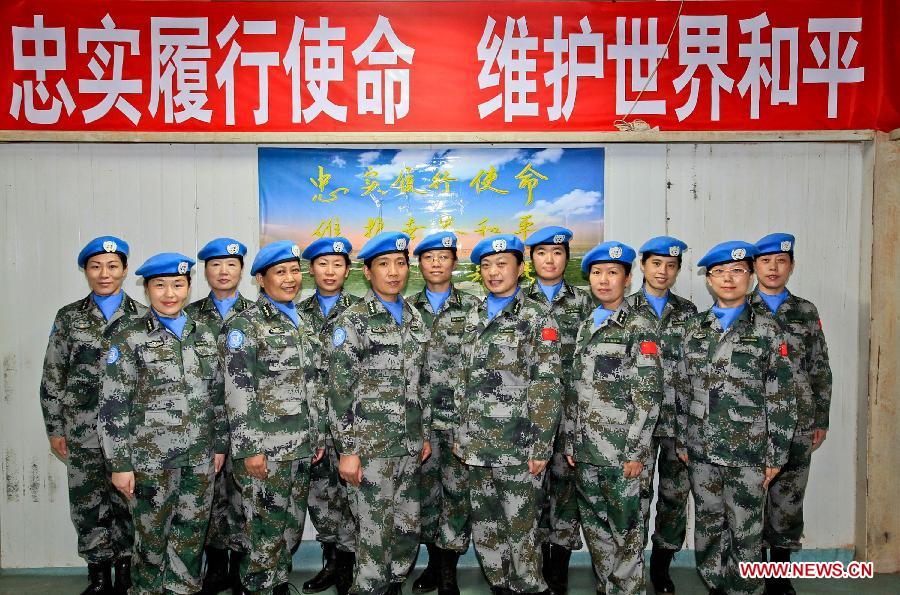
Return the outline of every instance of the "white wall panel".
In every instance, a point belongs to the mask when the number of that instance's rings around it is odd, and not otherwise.
[[[249,245],[252,259],[258,243],[258,192],[255,145],[71,144],[0,144],[0,248],[3,252],[0,321],[0,557],[2,568],[79,565],[68,510],[64,466],[50,455],[41,419],[38,390],[47,335],[55,310],[87,293],[82,273],[75,267],[75,256],[86,240],[103,233],[120,234],[132,244],[131,270],[156,251],[182,251],[190,255],[214,235],[233,235]],[[664,233],[680,236],[691,246],[676,290],[706,308],[711,301],[693,263],[715,242],[735,238],[752,240],[780,228],[797,234],[797,271],[790,288],[819,305],[831,351],[835,380],[831,433],[815,457],[807,509],[807,545],[820,548],[845,547],[854,540],[855,438],[860,371],[866,364],[860,321],[860,266],[870,258],[870,246],[861,246],[862,212],[862,145],[841,143],[610,145],[606,147],[606,237],[639,246],[648,236]],[[143,298],[139,283],[132,275],[125,287],[134,297]],[[199,278],[192,290],[193,299],[206,294],[206,284]],[[245,281],[243,291],[253,298],[256,290]]]

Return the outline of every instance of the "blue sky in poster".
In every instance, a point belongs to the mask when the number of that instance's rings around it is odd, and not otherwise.
[[[404,148],[400,149],[294,148],[259,148],[260,215],[262,244],[277,239],[292,239],[305,246],[318,234],[333,235],[335,223],[339,223],[341,234],[349,238],[357,251],[362,245],[371,220],[382,215],[385,230],[406,228],[411,216],[418,228],[413,242],[440,228],[452,217],[452,230],[457,231],[465,254],[490,226],[506,233],[518,233],[524,216],[531,216],[532,230],[545,225],[562,225],[572,228],[576,235],[572,244],[573,255],[579,255],[603,239],[604,187],[604,153],[602,148],[503,148]],[[480,171],[494,167],[497,177],[491,186],[509,192],[503,195],[484,188],[479,194],[470,184]],[[528,192],[515,177],[530,164],[532,171],[548,179],[535,178],[532,204],[527,204]],[[444,172],[456,180],[433,184],[434,177]],[[364,196],[365,187],[376,182],[379,189]],[[414,191],[400,187],[409,175]],[[322,187],[318,166],[329,180]]]

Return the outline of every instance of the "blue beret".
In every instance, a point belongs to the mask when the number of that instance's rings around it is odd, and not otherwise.
[[[597,245],[586,253],[582,260],[581,268],[584,273],[588,273],[592,264],[600,262],[605,262],[620,263],[626,265],[631,266],[636,256],[634,249],[623,243],[615,241],[608,241]]]
[[[189,275],[191,267],[195,264],[194,260],[180,253],[161,253],[153,256],[146,260],[136,272],[136,275],[144,277],[145,281],[155,277],[164,276],[170,276]]]
[[[247,252],[247,247],[242,243],[234,239],[226,237],[221,237],[212,240],[205,245],[198,253],[198,259],[204,261],[220,258],[227,258],[231,257],[236,258],[243,259]]]
[[[253,262],[250,273],[252,276],[273,265],[288,261],[295,260],[299,263],[301,254],[300,248],[293,241],[287,240],[282,240],[269,243],[258,252]]]
[[[388,231],[377,234],[366,243],[356,257],[360,260],[365,261],[387,253],[398,252],[407,252],[410,240],[410,237],[406,233]]]
[[[471,253],[471,261],[476,264],[480,264],[480,262],[483,257],[506,252],[515,252],[524,253],[524,246],[522,241],[516,236],[512,234],[501,234],[485,238],[476,244]]]
[[[349,240],[343,237],[323,237],[314,241],[302,251],[302,258],[311,261],[320,256],[329,255],[344,255],[348,257],[352,250],[352,246]]]
[[[129,245],[123,240],[114,236],[100,236],[90,241],[80,252],[77,259],[78,266],[83,269],[88,259],[93,256],[106,253],[118,253],[126,258],[129,253]]]
[[[542,244],[567,244],[573,236],[573,232],[566,228],[558,226],[548,226],[535,231],[526,238],[524,245],[530,247]]]
[[[681,256],[688,247],[686,243],[671,236],[657,236],[647,241],[640,247],[639,252],[643,254],[651,254],[674,257]]]
[[[426,251],[438,249],[457,249],[457,237],[453,232],[445,231],[441,231],[426,236],[417,246],[414,251],[414,255],[417,256]]]
[[[718,244],[711,249],[698,261],[697,265],[708,269],[715,265],[740,261],[749,258],[754,258],[757,254],[756,247],[752,244],[741,241],[729,241]]]
[[[756,257],[776,253],[794,253],[795,238],[793,235],[785,233],[772,233],[761,238],[755,245],[757,252]]]

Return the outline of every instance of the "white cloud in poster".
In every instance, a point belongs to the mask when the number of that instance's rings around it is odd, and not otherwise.
[[[535,166],[543,165],[545,163],[557,163],[561,158],[563,156],[564,150],[561,148],[552,147],[535,152],[531,160],[532,165]]]
[[[373,163],[378,159],[380,155],[380,151],[366,151],[359,154],[358,158],[358,162],[360,166],[364,168],[369,165]]]
[[[563,195],[551,200],[536,200],[532,208],[517,212],[513,217],[517,219],[527,215],[532,215],[532,222],[539,227],[549,225],[564,225],[568,218],[572,218],[587,215],[593,212],[602,199],[599,191],[588,191],[580,189],[575,189]]]
[[[340,155],[334,155],[331,161],[331,164],[336,166],[339,168],[344,168],[346,165],[346,160],[339,156]]]

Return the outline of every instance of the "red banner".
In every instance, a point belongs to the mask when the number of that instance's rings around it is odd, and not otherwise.
[[[632,2],[144,2],[4,2],[0,8],[0,71],[0,130],[187,132],[368,132],[613,131],[617,120],[638,118],[663,130],[755,130],[894,129],[900,127],[900,85],[891,69],[900,61],[900,38],[890,31],[900,17],[894,4],[885,0],[813,1],[744,1]]]

